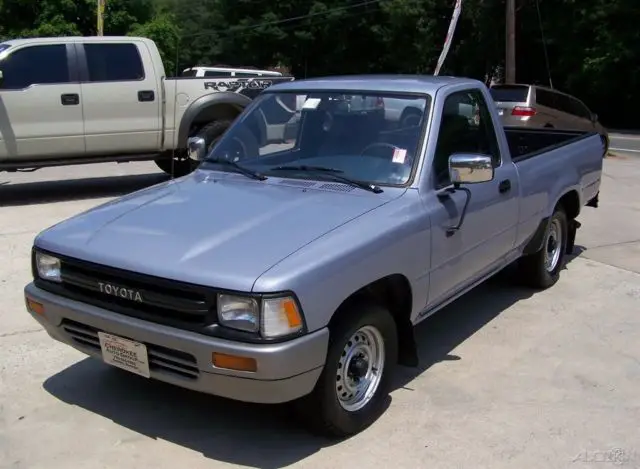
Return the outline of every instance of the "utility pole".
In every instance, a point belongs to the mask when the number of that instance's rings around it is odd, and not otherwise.
[[[515,51],[516,47],[515,42],[515,0],[506,0],[506,46],[505,69],[505,84],[511,84],[515,83],[516,77],[516,55]]]
[[[97,0],[97,35],[99,36],[103,36],[104,34],[104,14],[105,4],[106,0]]]

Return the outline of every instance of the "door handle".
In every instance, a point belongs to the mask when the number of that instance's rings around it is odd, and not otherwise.
[[[61,104],[65,106],[70,105],[78,105],[80,101],[79,96],[79,94],[75,94],[73,93],[71,94],[62,94],[61,97]]]
[[[506,180],[501,181],[499,185],[499,192],[501,193],[505,193],[511,190],[511,181],[508,179],[504,179]]]
[[[143,91],[138,91],[138,100],[141,102],[147,102],[154,101],[155,97],[155,94],[153,90],[141,90]]]

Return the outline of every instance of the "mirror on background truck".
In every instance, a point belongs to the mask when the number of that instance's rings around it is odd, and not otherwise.
[[[3,72],[4,71],[0,70],[0,87],[1,89],[3,85],[3,81],[4,75],[3,77]]]

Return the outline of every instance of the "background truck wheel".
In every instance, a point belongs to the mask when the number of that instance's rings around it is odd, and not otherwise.
[[[172,174],[176,177],[180,177],[188,174],[195,170],[198,166],[200,162],[190,159],[185,150],[180,150],[175,152],[174,158],[159,158],[155,161],[158,167],[167,174]],[[232,120],[221,120],[208,123],[191,135],[203,138],[207,146],[207,152],[212,148],[214,143],[221,137],[231,124]]]
[[[567,247],[568,233],[568,222],[566,214],[562,207],[557,207],[550,220],[544,238],[542,250],[524,257],[519,260],[520,280],[527,285],[536,288],[546,289],[552,286],[558,281],[561,271],[564,266]]]
[[[403,112],[400,119],[400,127],[404,128],[412,126],[416,126],[419,125],[423,114],[421,110],[417,108],[413,107],[407,107]]]
[[[332,437],[345,437],[359,432],[373,423],[384,410],[394,368],[397,362],[398,342],[395,321],[389,312],[380,306],[366,303],[358,303],[331,327],[331,335],[326,364],[313,392],[295,403],[295,411],[300,421],[314,433]]]

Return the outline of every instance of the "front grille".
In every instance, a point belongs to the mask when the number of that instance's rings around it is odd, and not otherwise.
[[[191,379],[197,379],[199,374],[195,359],[192,355],[185,352],[179,351],[156,345],[145,343],[147,350],[150,370],[168,373],[184,378]],[[98,336],[98,332],[103,332],[96,328],[66,319],[62,320],[62,328],[80,348],[98,352],[101,350]]]
[[[184,329],[198,330],[216,323],[216,292],[209,288],[145,275],[67,258],[62,258],[62,283],[57,293],[99,307],[129,316]],[[51,284],[48,289],[56,287]]]

